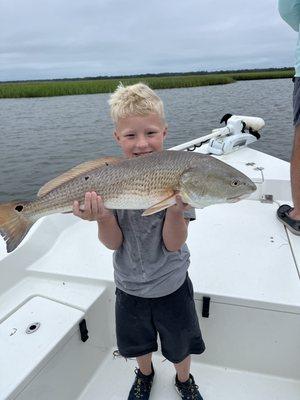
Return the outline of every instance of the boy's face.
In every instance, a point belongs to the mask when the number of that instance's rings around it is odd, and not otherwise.
[[[159,151],[163,150],[163,143],[167,132],[167,128],[160,116],[154,113],[152,113],[146,116],[130,116],[119,119],[114,134],[117,142],[121,147],[125,156],[129,158],[137,157],[143,154]]]

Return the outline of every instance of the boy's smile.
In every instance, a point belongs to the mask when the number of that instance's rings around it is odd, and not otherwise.
[[[125,156],[129,158],[137,157],[144,154],[163,150],[163,144],[167,131],[167,127],[165,123],[159,115],[154,113],[152,113],[145,116],[130,116],[119,119],[114,134],[118,143],[121,147]]]

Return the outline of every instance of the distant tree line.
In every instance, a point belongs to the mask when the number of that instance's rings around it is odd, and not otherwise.
[[[92,77],[74,78],[63,78],[49,79],[27,80],[1,81],[0,83],[9,83],[32,82],[46,82],[73,81],[96,80],[108,80],[112,79],[114,80],[118,79],[122,80],[123,79],[140,78],[159,77],[180,76],[203,75],[221,74],[242,73],[260,72],[283,71],[289,71],[295,69],[292,67],[284,67],[280,68],[274,68],[252,69],[228,70],[209,71],[203,70],[199,71],[181,72],[164,72],[155,74],[153,73],[140,74],[128,75],[106,76],[101,75]]]

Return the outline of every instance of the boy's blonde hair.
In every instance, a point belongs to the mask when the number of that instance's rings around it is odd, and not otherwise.
[[[146,116],[151,113],[155,113],[159,115],[164,123],[165,121],[164,108],[162,100],[156,95],[154,91],[145,84],[139,83],[124,87],[122,83],[120,83],[115,91],[110,97],[108,102],[110,106],[111,115],[113,122],[117,125],[119,119],[135,115],[142,116]]]

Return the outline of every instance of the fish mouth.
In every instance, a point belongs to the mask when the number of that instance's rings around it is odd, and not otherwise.
[[[233,197],[231,198],[227,198],[227,203],[233,203],[237,202],[241,200],[241,197]]]
[[[247,198],[249,197],[251,193],[247,193],[249,194],[239,195],[241,196],[230,197],[226,199],[228,203],[234,203]]]

